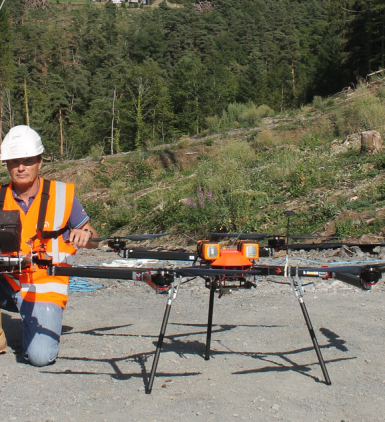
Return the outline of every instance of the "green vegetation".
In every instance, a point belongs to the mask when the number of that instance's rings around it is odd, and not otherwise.
[[[303,107],[290,117],[291,131],[285,128],[289,119],[282,116],[272,129],[266,128],[250,133],[244,127],[234,135],[226,134],[192,140],[185,137],[179,145],[185,149],[139,152],[107,158],[104,164],[95,165],[92,176],[82,176],[77,185],[78,192],[99,231],[106,235],[117,231],[130,232],[154,232],[169,231],[176,234],[187,233],[195,237],[204,236],[208,231],[284,233],[287,224],[282,211],[288,208],[297,211],[292,220],[292,234],[323,232],[329,224],[329,233],[344,237],[357,237],[369,233],[380,234],[384,223],[384,215],[375,211],[385,207],[385,179],[383,171],[385,163],[383,154],[368,155],[361,152],[359,136],[353,145],[344,144],[347,135],[336,141],[331,128],[338,112],[333,102],[325,99],[325,114],[309,117],[307,122],[304,116],[312,116],[313,107]],[[347,106],[345,125],[340,127],[341,132],[348,133],[351,125],[363,111],[362,95],[373,97],[374,103],[382,90],[360,87],[350,98]],[[101,201],[88,200],[88,193],[108,188],[109,195]],[[191,147],[198,151],[187,168],[182,169],[182,162]]]
[[[180,7],[168,7],[165,1],[157,7],[142,6],[138,8],[88,1],[50,1],[48,7],[32,8],[28,0],[6,1],[0,15],[0,104],[2,120],[0,137],[6,133],[11,125],[28,123],[43,135],[46,148],[50,156],[59,156],[61,141],[64,146],[64,158],[77,158],[91,154],[97,157],[101,147],[104,154],[150,148],[163,143],[176,143],[184,135],[195,135],[208,130],[212,132],[225,131],[232,127],[258,126],[262,118],[285,112],[314,100],[314,107],[324,107],[321,98],[334,93],[355,81],[356,63],[360,63],[363,78],[373,69],[377,70],[383,61],[382,45],[384,37],[381,32],[371,39],[348,38],[351,30],[367,31],[369,27],[378,32],[385,8],[380,2],[314,0],[310,1],[272,0],[212,0],[203,7],[194,0],[179,0]],[[355,8],[372,14],[349,14],[346,10]],[[370,116],[377,111],[378,104],[367,105]],[[367,116],[363,114],[357,123],[367,126]],[[363,59],[368,50],[374,55],[369,60]],[[340,129],[340,118],[336,116],[336,131]],[[359,56],[359,60],[348,54],[350,50]]]

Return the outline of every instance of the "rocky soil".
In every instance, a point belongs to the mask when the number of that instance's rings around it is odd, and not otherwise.
[[[385,369],[382,358],[385,347],[384,282],[380,281],[371,292],[364,292],[339,281],[310,279],[314,284],[307,287],[305,301],[332,383],[330,387],[326,384],[297,300],[284,278],[258,279],[257,288],[238,291],[215,300],[214,319],[210,361],[204,359],[209,291],[204,286],[203,279],[196,279],[181,286],[177,299],[173,302],[162,353],[151,395],[145,393],[156,344],[168,296],[156,294],[145,283],[119,280],[94,279],[102,288],[96,289],[90,284],[84,287],[79,279],[72,282],[73,290],[66,310],[59,358],[54,365],[43,368],[32,367],[22,362],[19,354],[21,345],[20,320],[17,314],[3,313],[3,323],[9,343],[7,354],[0,356],[1,421],[158,421],[249,421],[370,422],[383,421],[385,412]],[[385,250],[378,248],[375,254],[363,254],[358,249],[304,253],[296,252],[292,257],[307,260],[340,262],[383,259]],[[79,251],[77,264],[99,264],[117,259],[115,254],[102,248],[94,251]],[[277,256],[272,259],[276,262],[283,259]]]

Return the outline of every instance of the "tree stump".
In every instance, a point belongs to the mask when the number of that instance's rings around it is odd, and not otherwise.
[[[366,131],[361,133],[361,152],[364,152],[368,154],[376,154],[380,152],[382,152],[382,140],[381,135],[379,132],[375,131]]]

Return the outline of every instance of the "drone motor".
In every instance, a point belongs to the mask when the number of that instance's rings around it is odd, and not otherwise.
[[[119,251],[125,248],[127,242],[123,239],[119,237],[114,237],[113,239],[108,241],[108,246],[115,251]]]
[[[154,284],[160,289],[170,288],[168,287],[173,283],[174,279],[174,275],[169,273],[166,273],[163,271],[159,273],[151,274],[151,279]]]
[[[378,282],[381,277],[381,272],[376,269],[376,268],[372,267],[368,267],[363,271],[362,271],[360,275],[360,279],[361,285],[364,290],[369,290]]]
[[[285,239],[279,236],[273,236],[273,237],[268,239],[268,247],[276,251],[281,250],[285,245]]]

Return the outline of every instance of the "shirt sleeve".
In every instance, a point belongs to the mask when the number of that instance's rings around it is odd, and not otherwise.
[[[70,216],[68,222],[70,229],[79,228],[83,227],[89,220],[89,217],[77,198],[75,195],[72,208]]]

